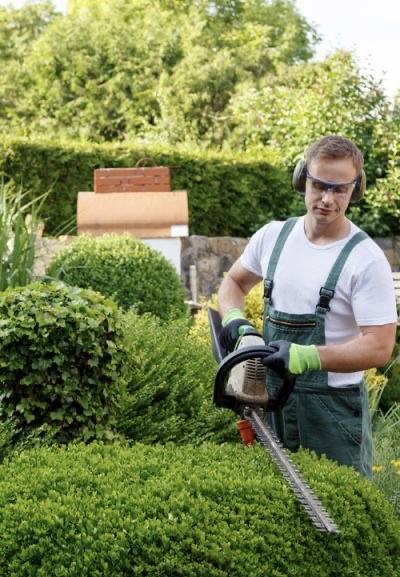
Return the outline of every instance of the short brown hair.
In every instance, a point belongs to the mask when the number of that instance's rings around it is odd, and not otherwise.
[[[351,158],[358,173],[360,173],[363,167],[364,163],[363,155],[357,146],[350,140],[344,137],[337,135],[327,135],[312,144],[306,154],[306,163],[308,166],[313,159],[334,159]]]

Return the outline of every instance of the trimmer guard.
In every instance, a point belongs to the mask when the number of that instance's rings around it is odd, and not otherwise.
[[[274,353],[275,349],[266,345],[264,346],[257,346],[245,347],[229,354],[222,348],[219,342],[219,336],[222,329],[222,325],[219,313],[214,309],[208,306],[208,313],[211,335],[213,353],[216,360],[219,364],[215,378],[214,389],[214,401],[217,406],[229,408],[241,415],[245,406],[252,406],[251,402],[239,400],[234,393],[226,390],[226,385],[228,381],[230,371],[236,365],[250,359],[262,359]],[[258,407],[268,412],[280,410],[285,404],[295,384],[295,376],[288,372],[284,377],[282,385],[276,396],[270,396],[267,402],[262,404],[258,403],[253,404],[254,407]]]

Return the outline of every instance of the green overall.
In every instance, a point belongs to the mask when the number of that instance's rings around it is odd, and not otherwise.
[[[300,446],[313,450],[319,457],[323,454],[340,464],[351,466],[371,479],[372,473],[372,436],[367,393],[363,381],[358,384],[335,388],[328,385],[328,374],[324,371],[309,371],[297,376],[295,387],[286,404],[280,412],[268,413],[267,419],[285,447],[295,452]],[[282,249],[297,219],[293,218],[286,221],[274,247],[264,282],[264,325],[263,336],[266,343],[282,339],[287,341],[305,345],[325,345],[325,317],[339,277],[348,256],[354,246],[367,237],[366,233],[360,232],[353,236],[343,248],[332,268],[324,285],[320,290],[320,297],[313,314],[290,314],[274,309],[272,300],[274,274]],[[267,389],[274,395],[283,383],[280,378],[274,371],[267,369]]]

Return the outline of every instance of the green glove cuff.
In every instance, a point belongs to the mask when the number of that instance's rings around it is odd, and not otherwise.
[[[226,326],[230,321],[237,319],[244,319],[242,311],[238,308],[233,308],[228,311],[224,316],[222,320],[222,326]]]
[[[289,371],[294,374],[301,374],[308,370],[321,370],[321,363],[318,351],[315,345],[311,345],[303,346],[305,345],[292,344],[290,348],[289,357]]]

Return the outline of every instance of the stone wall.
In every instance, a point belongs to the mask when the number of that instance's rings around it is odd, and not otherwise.
[[[197,273],[197,286],[199,295],[209,297],[216,291],[225,273],[233,263],[242,253],[249,239],[225,237],[211,238],[200,236],[192,236],[183,240],[181,253],[182,277],[186,289],[190,290],[189,265],[195,265]],[[383,250],[390,264],[393,271],[400,271],[400,236],[382,238],[373,239]]]
[[[211,238],[204,236],[191,236],[182,240],[181,259],[181,277],[185,287],[191,297],[190,284],[190,265],[196,266],[197,286],[197,293],[201,296],[210,297],[217,289],[225,273],[242,253],[249,239],[226,237],[219,237]]]
[[[194,265],[196,273],[197,296],[210,297],[218,288],[224,274],[242,253],[249,239],[230,237],[221,237],[211,238],[204,236],[191,236],[182,239],[181,254],[181,278],[187,292],[188,299],[192,298],[190,275],[190,267]],[[63,247],[73,240],[73,237],[64,236],[56,239],[44,237],[37,238],[37,260],[35,266],[35,273],[42,276],[52,257]],[[395,237],[379,238],[374,239],[384,252],[390,264],[393,271],[400,271],[400,235]]]

